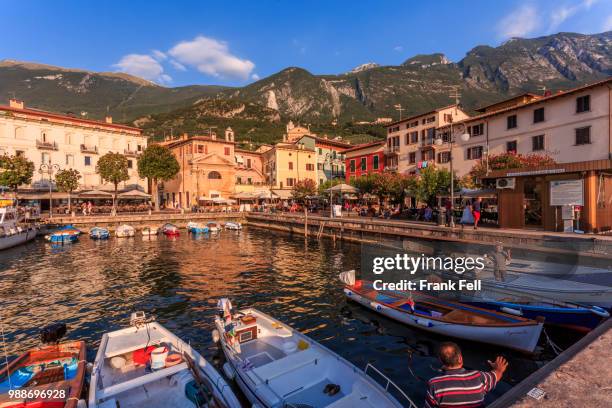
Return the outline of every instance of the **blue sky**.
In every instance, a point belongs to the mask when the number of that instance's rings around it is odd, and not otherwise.
[[[483,44],[495,46],[512,36],[533,37],[563,31],[590,33],[612,30],[612,0],[560,0],[418,1],[320,0],[182,1],[33,1],[3,1],[0,13],[0,25],[6,35],[0,45],[0,59],[15,59],[99,71],[125,71],[168,86],[199,84],[245,85],[289,66],[300,66],[316,74],[345,72],[362,63],[375,62],[384,65],[397,65],[414,54],[441,52],[453,61],[459,60],[474,46]]]

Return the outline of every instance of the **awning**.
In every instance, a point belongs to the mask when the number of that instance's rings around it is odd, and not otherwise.
[[[91,191],[86,191],[79,193],[79,198],[103,198],[101,199],[108,198],[112,198],[114,194],[100,190],[89,190]]]
[[[271,190],[271,193],[275,195],[279,198],[284,200],[291,199],[292,197],[292,192],[291,190],[287,190],[275,189],[276,190]]]
[[[139,199],[146,200],[151,198],[151,195],[136,189],[135,189],[128,191],[118,194],[118,198],[123,199]]]
[[[18,192],[16,197],[20,200],[48,200],[50,196],[49,197],[49,192],[35,191],[30,192]],[[52,194],[52,199],[68,199],[69,194],[65,192],[58,192],[54,191]],[[71,197],[73,198],[77,198],[77,196],[74,192]]]
[[[462,188],[459,192],[455,193],[461,196],[468,197],[483,197],[481,198],[490,197],[494,197],[498,196],[496,190],[492,189],[474,189]]]
[[[359,189],[353,186],[344,183],[333,186],[325,191],[330,192],[351,193],[358,193]]]

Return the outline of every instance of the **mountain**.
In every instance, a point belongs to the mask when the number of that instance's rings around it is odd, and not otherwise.
[[[401,104],[406,114],[414,114],[453,102],[450,91],[457,90],[461,93],[461,103],[468,110],[526,91],[540,92],[544,87],[549,90],[565,89],[612,76],[612,31],[599,34],[562,33],[531,39],[514,38],[497,47],[478,46],[469,51],[463,59],[455,63],[451,62],[442,54],[417,55],[396,66],[378,66],[372,63],[365,64],[349,72],[336,75],[315,75],[299,67],[291,67],[243,87],[237,88],[198,85],[173,88],[164,87],[126,74],[100,73],[6,60],[0,63],[0,102],[13,95],[25,100],[27,105],[55,111],[89,112],[92,117],[102,117],[107,109],[119,121],[129,122],[159,114],[192,106],[205,99],[236,101],[247,106],[257,105],[266,111],[260,113],[267,117],[269,110],[276,111],[283,122],[289,118],[314,125],[331,123],[334,118],[340,123],[366,121],[381,117],[396,117],[395,104]],[[244,118],[225,118],[224,121],[251,120]]]
[[[198,85],[173,88],[166,88],[149,81],[123,73],[97,72],[9,60],[1,60],[0,65],[0,103],[5,104],[10,97],[14,96],[25,101],[27,106],[58,112],[70,112],[74,113],[87,112],[89,117],[102,118],[108,112],[118,121],[126,121],[145,114],[168,111],[191,104],[201,98],[211,97],[228,88],[216,86],[204,86]]]
[[[381,66],[377,63],[369,62],[360,65],[352,69],[350,72],[355,73],[364,71]]]

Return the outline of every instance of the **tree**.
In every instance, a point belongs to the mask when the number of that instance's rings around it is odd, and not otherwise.
[[[128,160],[124,155],[117,153],[110,152],[100,157],[96,166],[96,171],[105,182],[111,183],[114,185],[113,204],[113,213],[116,213],[117,189],[119,183],[125,181],[129,180],[128,167]]]
[[[71,211],[71,196],[72,192],[78,189],[79,185],[79,180],[81,176],[78,170],[72,169],[64,169],[58,171],[55,177],[56,188],[60,191],[68,193],[68,201],[69,211]]]
[[[489,155],[488,160],[484,158],[479,160],[472,168],[468,174],[472,179],[474,185],[481,185],[480,180],[487,175],[488,170],[498,170],[515,169],[527,167],[535,167],[554,164],[556,163],[554,159],[547,155],[543,154],[531,154],[525,155],[513,153],[501,153],[503,154]]]
[[[9,187],[16,193],[19,186],[22,185],[31,183],[34,171],[34,164],[26,158],[22,156],[12,156],[4,155],[0,157],[0,184]]]
[[[443,194],[448,194],[450,190],[451,175],[449,171],[445,169],[437,169],[433,167],[428,167],[421,170],[417,180],[413,187],[413,193],[418,201],[424,202],[428,204],[432,207],[436,205],[436,197]]]
[[[311,179],[305,179],[297,182],[294,186],[292,190],[292,195],[293,199],[301,203],[305,203],[307,197],[316,195],[317,191],[316,183]]]
[[[369,175],[354,178],[350,180],[350,184],[355,187],[359,189],[359,193],[363,196],[365,194],[374,194],[374,184],[375,176],[372,174],[367,174]]]
[[[169,149],[163,146],[154,144],[147,147],[139,158],[137,163],[139,176],[142,178],[147,178],[151,180],[155,210],[159,212],[158,187],[159,181],[166,181],[170,180],[176,176],[180,170],[180,166],[174,155]]]

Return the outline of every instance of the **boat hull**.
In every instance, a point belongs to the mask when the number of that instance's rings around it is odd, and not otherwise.
[[[0,250],[11,248],[28,242],[34,239],[37,235],[37,228],[29,228],[18,233],[0,238]]]
[[[471,324],[451,324],[412,313],[401,311],[370,299],[349,288],[345,288],[344,293],[350,299],[376,312],[406,325],[441,335],[496,345],[529,353],[533,352],[538,341],[542,328],[542,323],[517,326],[478,326]]]

